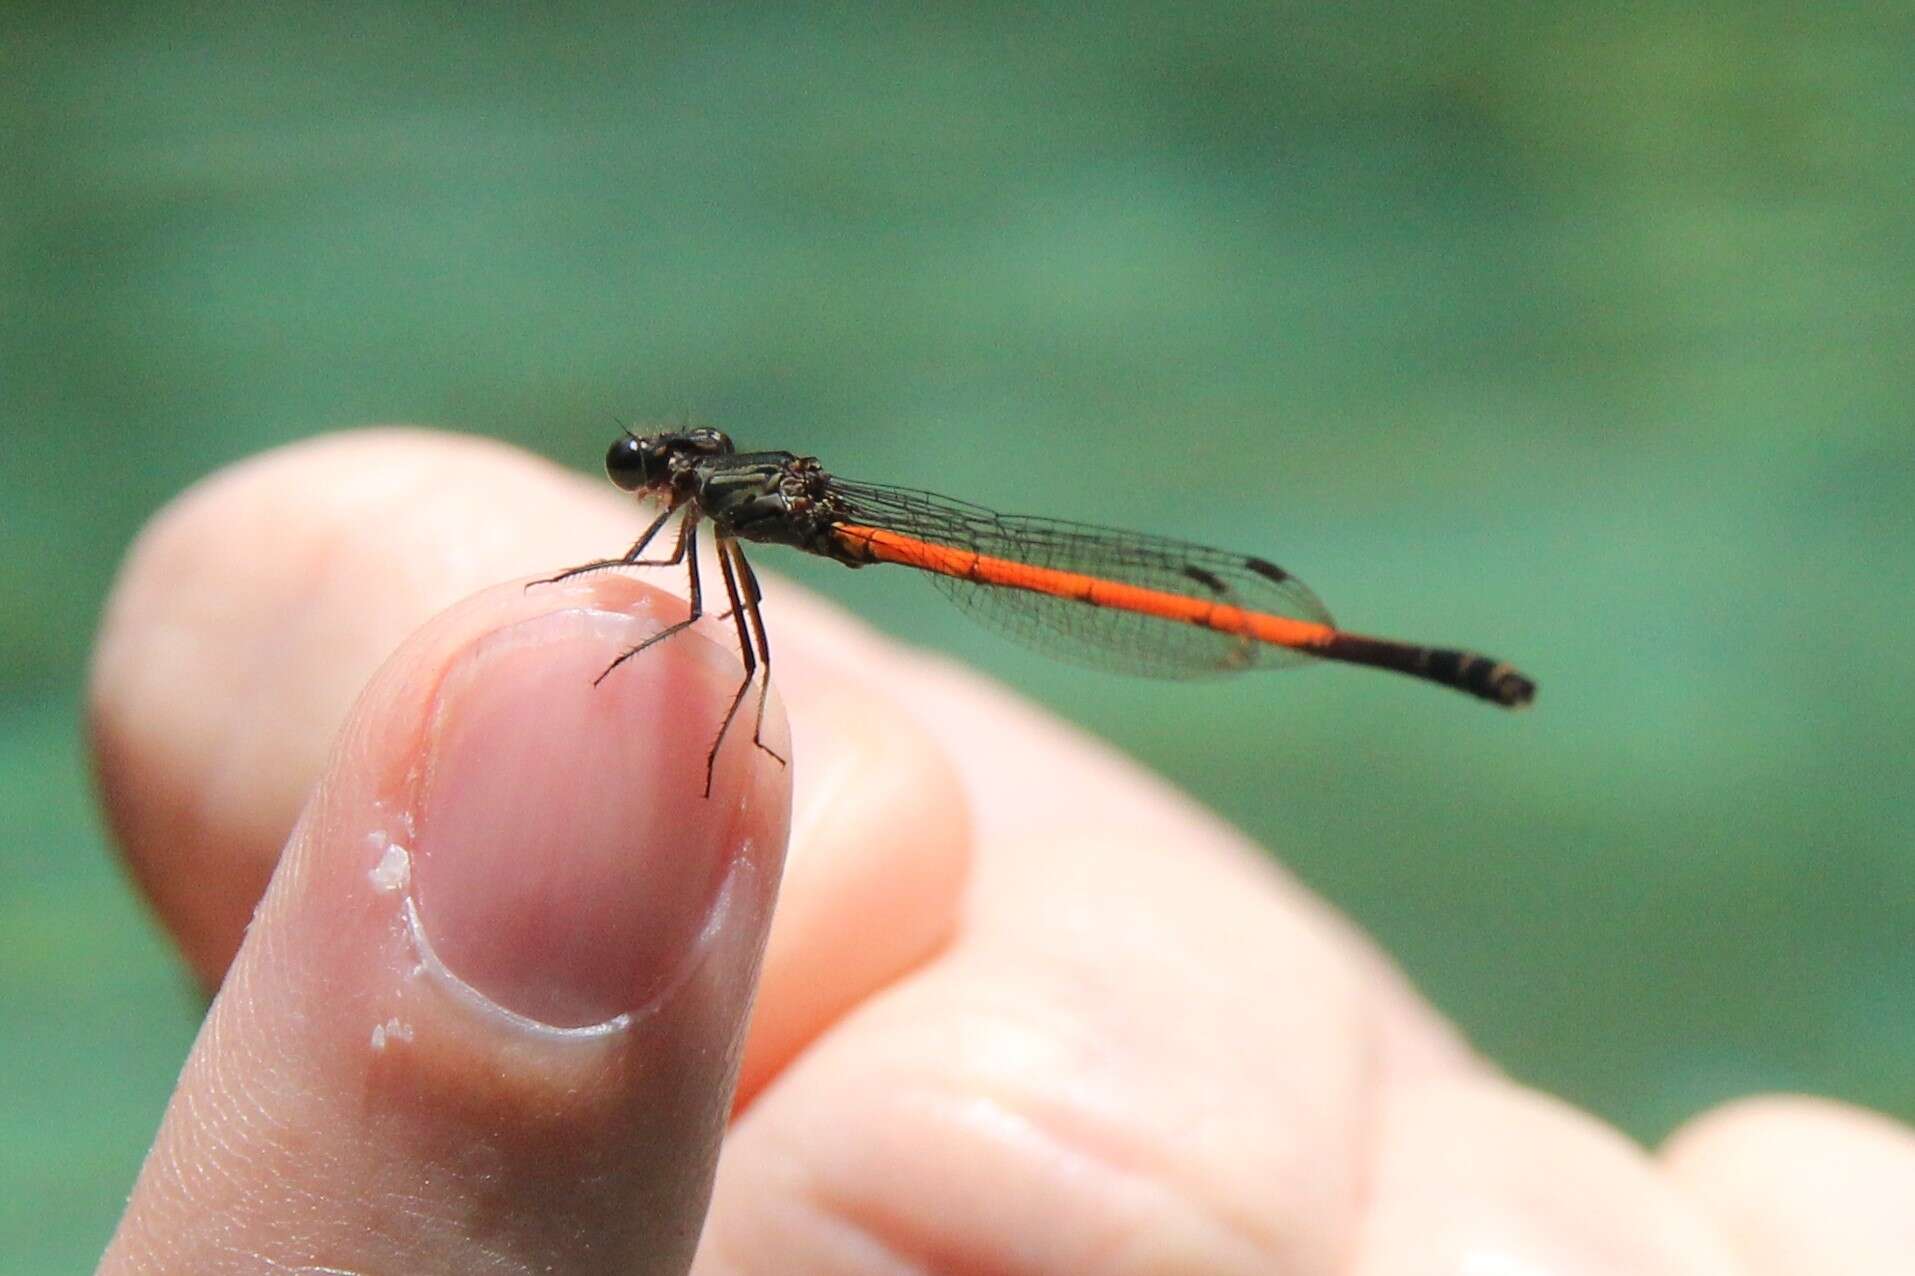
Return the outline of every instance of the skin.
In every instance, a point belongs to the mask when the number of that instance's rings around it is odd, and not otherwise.
[[[1130,764],[968,673],[898,648],[775,580],[766,582],[777,667],[765,731],[788,770],[733,732],[711,803],[697,801],[705,738],[737,675],[725,625],[672,639],[590,692],[609,655],[683,613],[666,570],[525,590],[521,582],[628,542],[640,520],[611,489],[497,445],[415,431],[363,431],[287,447],[214,476],[159,515],[130,555],[106,612],[93,670],[92,733],[103,801],[131,871],[215,1001],[100,1272],[1140,1273],[1795,1274],[1902,1272],[1915,1248],[1915,1139],[1888,1119],[1814,1098],[1756,1098],[1702,1114],[1656,1151],[1501,1075],[1472,1052],[1364,937],[1218,822]],[[466,988],[422,964],[420,938]]]

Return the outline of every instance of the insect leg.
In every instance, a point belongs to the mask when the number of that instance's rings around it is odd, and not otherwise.
[[[739,634],[741,654],[745,673],[726,712],[708,757],[707,778],[705,796],[709,797],[718,751],[758,670],[759,664],[746,619],[746,605],[740,595],[738,579],[733,564],[734,549],[731,541],[722,538],[717,541],[718,557],[726,590],[731,603],[731,614]]]
[[[762,592],[753,570],[740,545],[734,540],[726,547],[734,560],[743,584],[744,607],[756,632],[756,644],[763,671],[755,717],[753,739],[755,744],[783,765],[788,761],[762,741],[762,729],[771,676],[771,656],[767,633],[760,608]]]
[[[620,655],[594,680],[595,687],[622,664],[653,645],[694,625],[703,616],[702,593],[696,544],[696,514],[688,514],[680,534],[681,553],[675,557],[682,557],[686,565],[688,582],[689,608],[687,617],[666,627]]]
[[[645,561],[640,558],[644,550],[677,511],[677,505],[672,505],[657,517],[646,529],[625,555],[618,558],[597,560],[567,569],[552,577],[528,583],[528,589],[533,585],[555,583],[596,570],[625,566],[674,565],[682,559],[689,530],[690,518],[680,525],[676,550],[669,559]]]

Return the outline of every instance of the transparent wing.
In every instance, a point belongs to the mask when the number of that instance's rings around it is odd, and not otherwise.
[[[1040,517],[1005,515],[929,492],[833,480],[827,498],[844,522],[883,528],[926,542],[991,557],[1300,620],[1332,624],[1328,611],[1305,585],[1265,560],[1168,538]],[[977,621],[1035,649],[1078,664],[1155,677],[1188,678],[1246,670],[1290,667],[1313,660],[1306,654],[1140,612],[1097,606],[1070,598],[932,573],[933,582]]]

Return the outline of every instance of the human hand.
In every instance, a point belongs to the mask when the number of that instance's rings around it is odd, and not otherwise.
[[[131,867],[197,974],[219,991],[102,1272],[1301,1273],[1851,1273],[1906,1271],[1915,1246],[1915,1141],[1887,1120],[1813,1100],[1756,1100],[1704,1116],[1651,1157],[1589,1117],[1511,1083],[1477,1059],[1361,936],[1212,819],[1120,759],[965,673],[894,646],[773,581],[768,607],[778,665],[767,735],[781,743],[790,704],[793,766],[783,769],[734,729],[710,801],[700,800],[706,745],[739,674],[736,659],[705,636],[676,637],[592,688],[609,657],[678,613],[648,573],[472,591],[504,577],[543,575],[631,540],[633,508],[605,488],[499,446],[415,432],[367,431],[283,449],[215,477],[160,516],[131,557],[108,611],[96,660],[93,715],[102,793]],[[776,919],[770,908],[789,829],[791,851]]]

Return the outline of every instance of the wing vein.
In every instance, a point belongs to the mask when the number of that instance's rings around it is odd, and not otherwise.
[[[926,491],[833,479],[827,497],[841,522],[885,529],[935,546],[1016,564],[1244,610],[1329,625],[1332,617],[1306,585],[1263,560],[1177,539],[1037,516],[1008,515]],[[1098,605],[1097,597],[1134,597],[1113,591],[1047,592],[1037,577],[1019,586],[1015,573],[999,573],[1001,581],[980,580],[975,567],[961,576],[940,572],[926,561],[933,583],[978,622],[1045,653],[1088,666],[1168,678],[1189,678],[1256,668],[1286,668],[1312,661],[1310,655],[1122,606]]]

